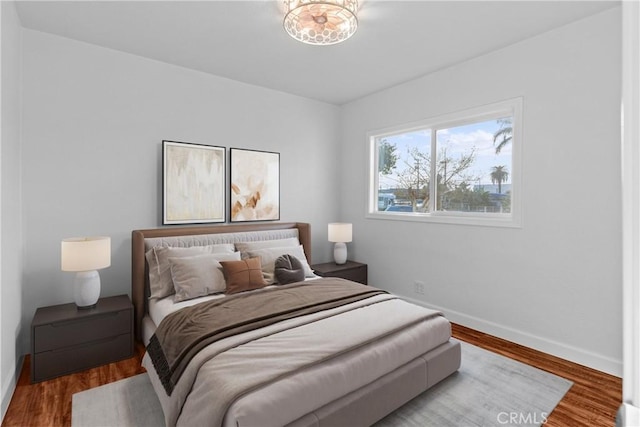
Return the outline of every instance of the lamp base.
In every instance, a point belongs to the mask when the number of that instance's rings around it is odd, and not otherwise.
[[[95,307],[100,295],[100,278],[98,272],[94,270],[89,271],[77,272],[74,281],[74,298],[78,309],[89,309]]]
[[[341,242],[336,242],[334,245],[334,259],[335,263],[339,265],[344,264],[346,263],[347,257],[347,248],[345,243]]]

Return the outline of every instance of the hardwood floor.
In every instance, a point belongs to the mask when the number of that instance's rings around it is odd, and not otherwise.
[[[48,426],[71,426],[71,403],[73,394],[82,391],[142,373],[146,370],[141,367],[140,363],[144,354],[144,348],[143,344],[137,344],[134,357],[114,363],[34,384],[30,384],[30,357],[26,356],[20,376],[14,394],[2,423],[2,426],[26,427],[31,426],[43,427]]]
[[[454,324],[452,329],[454,337],[491,351],[533,366],[573,381],[573,385],[549,417],[545,426],[553,427],[564,426],[578,427],[613,426],[615,422],[615,414],[622,401],[622,382],[620,378],[574,363],[492,336],[458,325]]]
[[[549,417],[545,426],[556,427],[561,426],[580,427],[613,426],[617,409],[621,402],[622,384],[619,378],[552,356],[458,325],[453,324],[453,337],[494,352],[534,366],[568,379],[575,383]],[[143,345],[137,345],[135,356],[129,359],[41,383],[31,384],[29,377],[29,356],[25,361],[15,392],[1,426],[71,426],[71,396],[75,393],[145,372],[140,364],[144,351]]]

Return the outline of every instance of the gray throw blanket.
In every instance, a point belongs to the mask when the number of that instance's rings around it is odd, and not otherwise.
[[[169,396],[189,362],[201,349],[214,342],[226,337],[260,328],[285,320],[333,308],[371,297],[386,292],[375,288],[338,278],[322,278],[309,282],[280,286],[276,289],[265,289],[237,294],[187,307],[168,315],[161,323],[150,341],[147,351],[166,391]]]

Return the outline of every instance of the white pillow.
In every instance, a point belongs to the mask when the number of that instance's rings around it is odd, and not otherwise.
[[[147,252],[146,256],[149,268],[150,298],[163,298],[174,293],[174,288],[171,276],[170,267],[168,257],[181,257],[198,255],[210,253],[234,252],[234,248],[233,244],[219,244],[217,245],[183,247],[170,247],[156,246]]]
[[[284,247],[266,248],[246,251],[246,255],[251,258],[256,257],[261,257],[261,267],[265,280],[269,284],[273,284],[275,281],[275,262],[278,257],[282,255],[287,254],[294,256],[301,262],[305,272],[305,277],[315,277],[315,276],[306,259],[302,244],[294,247]],[[243,260],[245,257],[245,253],[243,253]]]
[[[269,240],[246,242],[239,242],[235,243],[235,249],[241,252],[246,252],[250,250],[254,250],[268,248],[294,247],[300,245],[298,238],[294,237],[290,238]],[[243,254],[243,259],[246,258]]]
[[[240,252],[230,252],[228,253],[221,253],[207,254],[188,257],[170,257],[169,260],[171,275],[175,291],[174,301],[178,302],[204,296],[215,293],[224,292],[226,289],[226,284],[220,261],[236,261],[240,260]]]

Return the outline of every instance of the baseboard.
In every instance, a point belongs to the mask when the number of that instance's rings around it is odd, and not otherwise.
[[[623,402],[618,411],[616,415],[616,420],[615,427],[635,427],[640,426],[640,408],[639,408],[628,403]]]
[[[12,398],[23,366],[24,360],[24,356],[21,356],[16,365],[16,370],[2,390],[1,409],[0,423],[3,421]]]
[[[450,321],[521,345],[595,369],[622,378],[622,361],[607,357],[596,353],[538,336],[499,324],[442,307],[436,306],[410,297],[400,296],[404,299],[415,304],[443,312]]]

